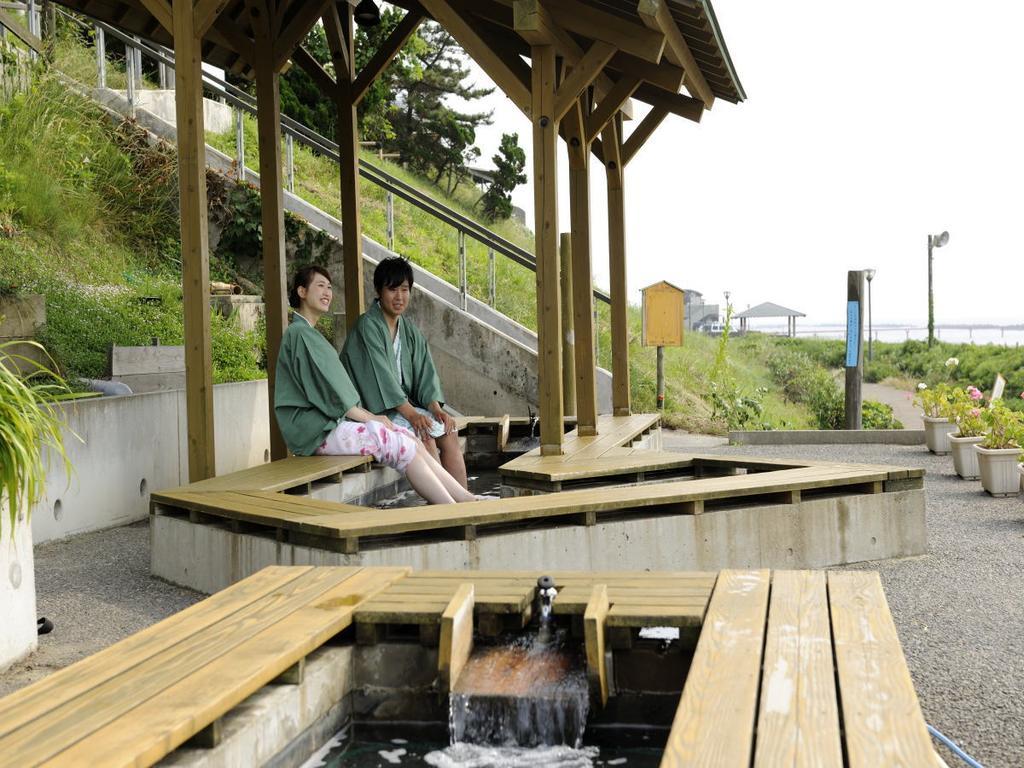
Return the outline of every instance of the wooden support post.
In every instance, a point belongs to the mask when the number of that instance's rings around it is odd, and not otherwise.
[[[438,668],[441,692],[451,692],[472,651],[473,645],[473,614],[475,602],[473,583],[462,583],[458,588],[442,615],[438,653]]]
[[[656,386],[657,408],[660,412],[664,410],[665,391],[664,366],[664,347],[659,345],[656,349]]]
[[[594,313],[592,283],[590,235],[590,200],[589,171],[590,145],[585,136],[585,106],[590,99],[583,95],[567,113],[565,131],[568,149],[569,171],[569,192],[572,246],[571,253],[573,278],[571,294],[575,345],[575,362],[577,434],[583,436],[597,435],[596,362],[594,356]]]
[[[845,377],[845,428],[853,430],[862,429],[863,319],[864,272],[860,270],[850,270],[848,275],[847,337],[846,342]]]
[[[602,707],[606,705],[609,695],[609,688],[605,655],[605,624],[610,608],[607,585],[598,583],[593,588],[584,613],[584,640],[587,664],[587,673],[592,695],[598,697]]]
[[[555,53],[552,45],[532,46],[531,112],[533,125],[533,146],[535,206],[536,270],[538,329],[538,373],[541,455],[558,455],[562,454],[563,434],[562,372],[560,321],[560,293],[557,210],[557,158],[558,121],[553,118],[556,83]]]
[[[271,460],[286,459],[288,452],[275,417],[274,398],[276,363],[283,335],[287,325],[286,290],[286,262],[280,116],[279,76],[274,64],[269,29],[270,19],[263,19],[260,24],[254,17],[254,25],[257,29],[257,46],[258,57],[255,62],[261,207],[262,211],[262,229],[267,368]],[[260,7],[253,5],[253,15]]]
[[[621,119],[617,117],[605,129],[602,134],[607,183],[608,207],[610,294],[611,298],[611,336],[613,388],[613,415],[626,416],[631,414],[630,393],[628,314],[624,204],[624,169],[621,161],[622,133]]]
[[[573,287],[571,251],[571,235],[563,232],[560,237],[560,288],[562,299],[561,311],[562,349],[562,371],[564,414],[574,416],[576,399],[574,352]]]
[[[212,369],[210,345],[209,260],[204,124],[202,95],[201,40],[194,27],[192,3],[179,0],[173,3],[173,21],[175,50],[176,102],[179,190],[186,376],[187,447],[190,483],[215,476],[215,458]]]
[[[357,105],[353,8],[349,3],[331,5],[324,19],[328,40],[331,46],[337,80],[336,105],[338,116],[337,140],[340,158],[340,183],[344,280],[345,314],[346,328],[351,331],[364,308],[359,177],[359,139],[357,123]]]
[[[303,681],[304,677],[305,658],[301,658],[294,664],[288,668],[272,681],[273,684],[284,685],[301,685]]]

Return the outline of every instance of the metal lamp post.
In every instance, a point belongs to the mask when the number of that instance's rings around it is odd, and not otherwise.
[[[871,288],[872,280],[876,273],[876,269],[866,269],[865,275],[868,285],[868,324],[869,328],[868,341],[868,359],[870,362],[873,358],[872,339],[873,335],[872,320],[872,309]]]
[[[933,258],[932,254],[933,248],[940,248],[946,245],[949,239],[949,235],[948,231],[943,231],[940,235],[928,235],[928,348],[932,347],[934,342],[934,313],[933,290],[933,273],[932,264]]]

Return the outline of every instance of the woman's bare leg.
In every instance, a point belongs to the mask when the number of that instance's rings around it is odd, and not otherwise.
[[[446,488],[446,484],[441,479],[430,464],[433,460],[427,450],[418,450],[416,454],[405,470],[406,474],[413,489],[431,504],[448,504],[455,503],[453,496]],[[473,499],[459,498],[459,502]]]
[[[476,497],[465,488],[426,450],[417,451],[417,456],[422,455],[424,459],[435,475],[437,479],[455,502],[464,502],[475,501]]]

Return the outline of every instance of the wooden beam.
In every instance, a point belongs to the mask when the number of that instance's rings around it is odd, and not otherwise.
[[[202,36],[208,31],[224,10],[232,0],[196,0],[193,13],[194,17],[193,23],[197,33]],[[150,2],[158,2],[162,0],[147,0]]]
[[[323,17],[334,61],[336,77],[336,101],[338,118],[337,133],[340,161],[340,185],[344,279],[345,314],[347,330],[353,328],[364,308],[361,208],[359,181],[359,140],[356,103],[354,97],[354,23],[352,6],[332,3]]]
[[[592,589],[584,614],[584,638],[587,666],[587,674],[592,694],[596,694],[603,708],[607,703],[609,692],[608,678],[605,654],[605,626],[610,607],[607,584],[595,584]]]
[[[549,14],[545,5],[539,0],[514,0],[513,8],[514,22],[514,30],[525,40],[532,45],[557,45],[557,37],[556,26]]]
[[[682,67],[685,72],[684,82],[687,88],[693,95],[701,100],[706,108],[711,108],[715,98],[713,93],[669,10],[666,0],[638,0],[637,13],[649,29],[663,33],[667,44],[666,57],[674,64]]]
[[[414,33],[422,22],[424,17],[420,13],[410,11],[403,18],[386,40],[382,42],[378,49],[356,77],[354,89],[354,97],[357,103],[361,102],[370,86],[391,62]]]
[[[448,0],[421,0],[421,3],[431,16],[443,26],[469,55],[478,63],[505,94],[526,114],[530,115],[531,101],[530,87],[524,83],[516,69],[510,68],[504,57],[498,54],[477,31]]]
[[[574,355],[577,431],[580,436],[597,435],[596,366],[594,356],[593,291],[591,244],[589,148],[585,138],[584,109],[585,99],[580,98],[564,120],[569,163],[569,195],[571,238],[573,327],[574,331]]]
[[[549,6],[549,13],[554,22],[569,31],[589,39],[606,41],[614,45],[617,49],[654,63],[660,62],[666,43],[665,36],[662,32],[650,29],[642,25],[634,24],[621,17],[601,11],[591,5],[575,0],[559,0]]]
[[[144,9],[149,12],[160,25],[166,30],[173,35],[174,31],[174,23],[171,3],[166,0],[139,0]],[[196,30],[197,37],[202,38],[203,30]]]
[[[452,690],[473,649],[473,615],[475,600],[475,589],[472,581],[460,584],[441,616],[440,637],[438,651],[438,669],[442,691],[448,692]]]
[[[337,85],[335,81],[320,64],[301,44],[292,54],[292,61],[307,73],[318,87],[323,95],[333,100],[336,96]]]
[[[623,103],[628,100],[640,84],[640,80],[630,76],[622,76],[611,91],[598,103],[597,107],[587,118],[585,131],[588,142],[594,139],[615,116],[620,110]]]
[[[624,416],[631,414],[630,391],[628,314],[624,202],[624,171],[621,160],[621,121],[614,120],[606,126],[603,135],[607,188],[609,247],[609,265],[611,309],[612,386],[613,415]]]
[[[201,40],[195,29],[191,2],[179,2],[174,5],[173,22],[179,191],[186,377],[187,449],[190,483],[216,475],[215,460],[212,366],[210,347],[209,259],[204,122],[203,118]]]
[[[297,5],[297,9],[289,21],[287,27],[282,30],[273,41],[274,59],[276,68],[280,70],[289,59],[292,53],[305,37],[323,14],[324,9],[330,0],[305,0]]]
[[[673,94],[647,84],[641,84],[634,93],[634,97],[652,106],[665,108],[672,113],[695,122],[700,122],[704,109],[704,105],[700,100],[681,94]]]
[[[558,88],[555,99],[555,119],[560,120],[577,101],[581,93],[591,85],[614,54],[615,50],[612,45],[603,41],[595,41],[584,55],[572,66],[572,70]]]
[[[684,76],[683,69],[664,61],[656,64],[619,51],[608,64],[608,69],[617,73],[635,76],[646,82],[673,93],[677,93],[683,82]]]
[[[216,19],[212,27],[207,31],[207,39],[234,51],[243,59],[246,65],[251,66],[251,62],[256,58],[255,45],[238,23],[226,16],[222,16]]]
[[[559,246],[560,256],[561,327],[562,341],[562,385],[564,417],[574,416],[576,411],[575,363],[574,354],[575,340],[574,336],[572,263],[571,250],[571,233],[561,232]]]
[[[561,455],[564,434],[561,371],[560,296],[557,209],[557,151],[558,121],[552,119],[556,82],[555,52],[553,46],[535,46],[532,50],[532,93],[531,110],[533,126],[533,180],[535,196],[535,238],[538,327],[538,375],[541,455]]]
[[[276,365],[282,338],[287,325],[286,286],[286,255],[281,145],[279,76],[269,39],[261,37],[257,42],[258,57],[254,62],[256,87],[263,256],[263,276],[266,328],[266,342],[271,459],[276,460],[287,458],[288,451],[277,424],[274,408]]]
[[[623,166],[627,165],[668,114],[668,110],[663,107],[653,107],[632,132],[630,136],[623,143],[620,155]]]

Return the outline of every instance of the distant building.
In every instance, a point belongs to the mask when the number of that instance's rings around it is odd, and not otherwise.
[[[740,322],[740,332],[747,332],[748,319],[787,318],[787,336],[796,337],[796,317],[806,317],[805,314],[770,302],[766,302],[734,315]]]
[[[685,319],[685,326],[687,330],[700,330],[702,326],[708,326],[719,321],[721,307],[717,304],[709,304],[705,303],[702,293],[692,289],[683,289],[684,295]]]

